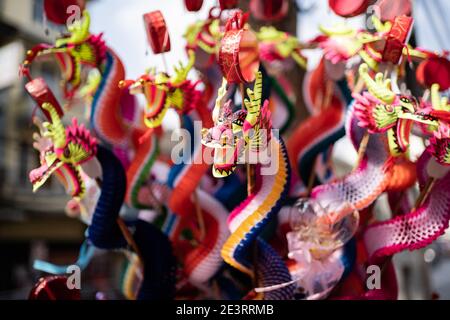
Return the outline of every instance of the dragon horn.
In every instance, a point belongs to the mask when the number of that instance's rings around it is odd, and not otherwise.
[[[448,97],[442,97],[441,102],[441,109],[445,110],[445,111],[450,111],[450,110],[449,110],[450,106],[448,103]]]
[[[221,87],[220,87],[218,91],[218,95],[216,99],[214,109],[213,108],[212,116],[214,123],[216,123],[219,117],[220,112],[221,110],[221,106],[224,98],[227,92],[226,86],[227,88],[227,82],[226,78],[223,78]]]
[[[196,59],[195,52],[193,50],[189,50],[188,53],[189,58],[188,63],[185,69],[188,71],[194,66],[195,62],[195,57]]]
[[[368,72],[369,69],[367,64],[361,64],[359,68],[359,72],[360,76],[364,81],[369,92],[374,96],[385,103],[390,104],[394,101],[395,97],[395,93],[389,89],[390,84],[390,80],[383,81],[383,75],[380,73],[377,74],[374,81],[371,77]]]
[[[448,98],[446,97],[441,97],[439,92],[440,88],[439,84],[434,83],[431,87],[431,101],[433,109],[438,110],[449,111]]]
[[[82,17],[82,20],[75,20],[68,28],[70,33],[70,37],[57,39],[55,42],[55,47],[60,47],[66,44],[71,43],[80,43],[84,41],[89,37],[90,31],[89,32],[90,26],[90,15],[88,11],[84,9]]]
[[[182,66],[180,62],[181,67],[178,69],[175,68],[175,73],[170,80],[171,83],[176,86],[180,84],[184,81],[185,81],[189,72],[192,68],[194,66],[195,60],[195,54],[193,50],[189,50],[188,52],[189,58],[188,62],[186,66]]]
[[[83,19],[79,30],[80,34],[85,35],[86,39],[89,34],[90,25],[91,21],[89,12],[87,10],[83,10],[83,11],[82,15]]]
[[[256,77],[253,91],[248,88],[247,94],[251,100],[245,99],[243,103],[247,111],[247,114],[245,119],[243,128],[245,132],[252,127],[254,127],[257,122],[260,119],[261,109],[262,81],[262,73],[258,70]]]
[[[146,72],[147,75],[152,76],[154,77],[156,74],[156,67],[151,67],[147,69]]]
[[[388,21],[384,23],[374,14],[371,19],[374,27],[377,32],[384,33],[389,32],[392,26],[392,23]]]
[[[319,30],[324,34],[327,36],[331,36],[335,35],[339,36],[340,35],[347,35],[352,33],[356,31],[347,25],[342,23],[337,23],[339,24],[336,24],[331,27],[327,27],[323,25],[319,25]]]
[[[440,88],[439,84],[433,84],[431,87],[431,101],[433,109],[438,110],[442,109],[441,108],[440,101],[439,88]]]
[[[90,31],[90,25],[91,21],[89,12],[86,10],[84,10],[83,13],[83,18],[81,26],[79,30],[78,29],[75,35],[77,41],[81,42],[85,40],[89,37]]]
[[[43,103],[42,108],[43,108],[49,112],[51,118],[53,135],[52,139],[56,148],[64,148],[66,143],[66,140],[65,129],[59,116],[56,110],[52,104],[45,102],[47,103]]]

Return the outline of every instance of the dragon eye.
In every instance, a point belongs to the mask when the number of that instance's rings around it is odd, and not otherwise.
[[[69,148],[65,148],[63,154],[65,158],[69,158],[70,156],[70,152]]]
[[[400,102],[408,103],[412,102],[408,99],[409,98],[403,97],[399,99],[402,101]]]

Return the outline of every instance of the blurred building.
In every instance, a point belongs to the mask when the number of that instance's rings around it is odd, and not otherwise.
[[[32,263],[35,258],[49,259],[55,262],[67,263],[74,260],[77,249],[83,238],[84,226],[76,220],[68,218],[63,211],[67,198],[61,185],[55,180],[50,181],[37,193],[32,193],[32,186],[28,178],[29,171],[39,166],[38,152],[32,148],[32,135],[36,128],[31,121],[33,112],[38,112],[35,105],[24,89],[25,79],[19,78],[18,67],[24,58],[26,50],[41,42],[51,42],[59,32],[53,25],[47,24],[43,18],[43,0],[0,0],[0,211],[0,258],[2,262],[0,266],[0,298],[26,298],[28,292],[10,291],[15,288],[29,288],[37,274],[32,273]],[[32,73],[44,77],[56,94],[60,76],[56,63],[41,62],[33,66]]]

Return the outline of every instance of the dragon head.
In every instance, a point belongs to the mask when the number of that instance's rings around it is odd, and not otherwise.
[[[35,142],[34,146],[40,153],[40,158],[41,166],[31,171],[29,176],[30,180],[33,185],[33,192],[37,191],[48,179],[54,172],[65,186],[68,193],[75,198],[81,198],[84,196],[85,188],[81,173],[81,165],[95,156],[97,149],[97,144],[95,138],[93,138],[83,124],[79,125],[76,119],[74,118],[71,125],[65,128],[53,105],[45,102],[42,107],[49,112],[51,118],[51,122],[46,122],[42,124],[40,134],[35,134]]]
[[[63,75],[63,86],[65,97],[71,99],[84,82],[83,75],[82,66],[87,66],[91,68],[100,68],[106,57],[107,48],[101,34],[97,35],[93,35],[89,33],[90,23],[90,16],[86,9],[83,13],[83,19],[76,21],[68,27],[68,34],[56,40],[54,45],[40,44],[27,51],[26,59],[23,63],[22,68],[22,73],[29,74],[30,65],[38,57],[54,54],[57,59]]]
[[[187,43],[186,47],[187,51],[194,51],[197,57],[196,62],[196,68],[202,69],[210,66],[216,61],[222,35],[220,31],[220,19],[212,14],[210,10],[209,18],[205,20],[200,20],[188,26],[188,27],[184,35],[183,35]]]
[[[301,53],[302,46],[297,38],[292,36],[285,32],[280,31],[273,27],[266,27],[261,27],[257,35],[259,42],[259,48],[261,59],[269,62],[278,61],[282,61],[290,57],[302,68],[306,70],[307,60]]]
[[[395,94],[391,89],[391,84],[389,79],[385,79],[381,73],[377,73],[374,80],[369,74],[367,64],[362,64],[359,69],[360,76],[364,81],[368,90],[361,95],[357,93],[353,95],[355,99],[355,113],[359,120],[359,125],[366,128],[372,133],[376,133],[387,132],[390,150],[393,156],[398,156],[407,152],[409,144],[409,137],[412,127],[415,122],[429,125],[437,125],[437,118],[424,109],[419,107],[417,100],[412,96],[400,94]]]
[[[311,44],[319,46],[324,52],[324,56],[334,64],[341,62],[346,62],[352,57],[359,56],[363,63],[367,64],[371,70],[378,71],[380,63],[383,63],[383,54],[389,34],[394,24],[390,21],[383,23],[376,15],[372,15],[371,22],[375,32],[369,32],[365,30],[358,30],[344,23],[339,23],[330,28],[320,25],[319,29],[323,33],[311,41]],[[424,53],[412,48],[410,45],[405,44],[405,48],[401,53],[405,56],[422,59],[425,57]]]
[[[173,108],[179,112],[184,114],[196,108],[201,98],[201,92],[196,89],[197,82],[194,83],[186,79],[189,72],[194,64],[195,56],[192,51],[189,51],[189,63],[185,66],[180,62],[179,67],[175,67],[175,74],[171,77],[164,72],[156,73],[152,70],[135,80],[122,80],[119,85],[123,89],[127,88],[131,94],[144,94],[146,101],[144,121],[147,127],[151,128],[155,128],[160,126],[166,113],[169,108]]]
[[[334,64],[339,62],[346,61],[357,54],[362,48],[363,44],[360,40],[360,32],[343,23],[339,23],[334,25],[332,28],[328,28],[322,25],[319,26],[319,29],[323,34],[312,40],[312,43],[316,43],[324,52],[324,56]]]
[[[214,160],[212,172],[215,177],[225,177],[233,173],[238,163],[241,163],[242,158],[247,151],[259,152],[263,150],[267,147],[270,137],[267,133],[271,129],[270,112],[268,109],[268,100],[261,107],[262,83],[262,74],[258,72],[253,90],[247,88],[247,97],[244,102],[245,109],[238,110],[233,112],[231,106],[231,100],[223,102],[227,92],[227,82],[224,78],[221,87],[220,87],[213,112],[213,116],[214,126],[209,129],[204,128],[202,131],[202,143],[214,150]]]

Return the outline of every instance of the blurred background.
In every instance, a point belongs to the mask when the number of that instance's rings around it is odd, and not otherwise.
[[[28,179],[28,172],[39,165],[38,153],[32,148],[32,135],[34,128],[31,119],[35,106],[24,90],[24,80],[18,77],[18,66],[23,60],[27,49],[40,42],[52,42],[63,30],[45,20],[43,9],[43,0],[0,0],[0,299],[26,299],[32,286],[42,274],[32,268],[34,259],[41,259],[57,264],[71,264],[77,259],[79,248],[84,238],[85,225],[65,215],[64,206],[68,199],[62,187],[55,181],[51,181],[35,195]],[[164,65],[162,57],[153,55],[147,43],[142,17],[144,13],[158,9],[162,11],[167,23],[172,41],[172,49],[164,58],[169,67],[185,57],[183,32],[190,23],[206,17],[211,6],[216,4],[217,0],[205,0],[200,12],[191,13],[186,10],[182,0],[93,0],[86,3],[92,19],[91,28],[92,33],[104,32],[105,41],[118,53],[126,66],[127,78],[138,78],[150,65],[162,70]],[[395,256],[394,260],[398,273],[401,299],[428,299],[435,297],[450,299],[450,235],[444,235],[431,246],[419,251],[403,253]],[[450,24],[446,15],[450,12],[450,0],[414,0],[412,5],[415,22],[412,40],[416,45],[433,50],[450,50]],[[298,36],[302,40],[310,39],[318,34],[318,24],[323,23],[329,25],[344,19],[337,16],[328,10],[328,0],[291,0],[289,16],[276,26]],[[99,290],[111,298],[121,298],[118,285],[123,269],[123,258],[120,254],[100,252],[96,253],[93,261],[82,274],[84,298],[93,298]],[[342,139],[335,148],[334,158],[338,172],[347,172],[356,159],[356,153],[346,139]],[[34,73],[42,75],[56,94],[60,78],[56,63],[41,62],[34,67]],[[363,29],[368,16],[362,16],[345,20],[350,24]],[[164,122],[164,127],[169,130],[178,126],[177,117],[168,115]],[[309,68],[314,68],[319,56],[316,51],[305,52],[309,59]],[[298,84],[299,93],[302,74],[295,69],[291,78]],[[301,99],[297,97],[297,108],[304,110]],[[381,203],[378,211],[382,219],[383,207]],[[242,8],[248,5],[247,0],[242,0]],[[420,151],[421,146],[417,145],[415,150]]]

